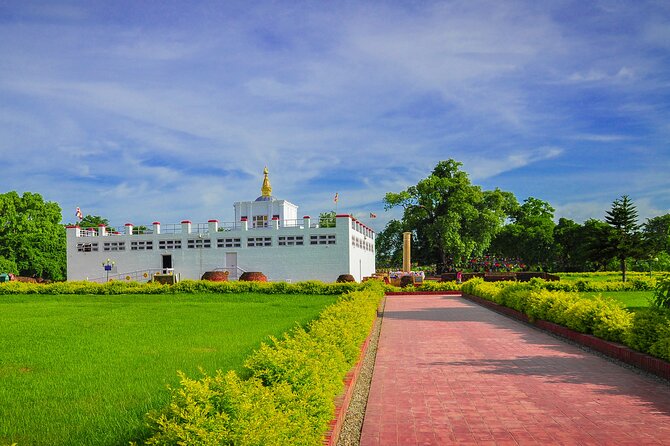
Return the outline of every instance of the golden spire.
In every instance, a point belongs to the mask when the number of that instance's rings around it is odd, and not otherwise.
[[[265,167],[264,172],[264,178],[263,183],[261,188],[262,196],[265,197],[271,197],[272,192],[272,188],[268,177],[268,169],[269,168]]]

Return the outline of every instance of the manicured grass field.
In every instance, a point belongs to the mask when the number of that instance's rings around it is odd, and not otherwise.
[[[621,281],[622,277],[621,272],[609,271],[611,272],[585,273],[555,273],[563,280],[570,281],[585,280],[597,282],[612,281]],[[629,280],[637,278],[648,278],[650,277],[648,272],[641,272],[627,271],[627,279]],[[657,278],[662,276],[665,273],[654,272],[653,277]]]
[[[628,310],[635,311],[639,309],[649,307],[649,299],[653,298],[654,291],[613,291],[609,292],[586,292],[580,293],[583,297],[592,298],[601,294],[604,297],[610,297],[615,299],[624,304],[624,305]]]
[[[149,410],[164,408],[170,397],[166,386],[178,384],[177,369],[197,378],[199,367],[212,375],[216,370],[241,370],[244,358],[270,335],[278,336],[297,324],[304,324],[315,318],[322,309],[336,300],[337,296],[275,295],[252,294],[232,295],[197,295],[50,296],[46,295],[0,296],[0,445],[16,442],[23,445],[121,445],[147,436],[144,416]]]

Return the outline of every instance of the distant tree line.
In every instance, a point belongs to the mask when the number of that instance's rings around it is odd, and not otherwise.
[[[670,214],[650,218],[643,224],[639,224],[636,208],[627,195],[616,199],[602,220],[590,219],[581,224],[565,218],[554,221],[554,209],[548,202],[532,197],[526,198],[520,205],[513,194],[499,190],[485,191],[470,183],[467,174],[460,169],[461,164],[453,160],[439,162],[429,177],[399,193],[388,192],[384,199],[386,210],[402,206],[403,214],[401,220],[391,220],[376,238],[377,267],[397,267],[402,264],[402,232],[413,232],[412,259],[422,265],[434,265],[437,273],[449,270],[468,268],[472,260],[488,256],[492,258],[513,259],[508,262],[531,270],[578,272],[620,270],[624,281],[626,271],[631,268],[640,271],[670,269]]]
[[[488,191],[472,184],[460,163],[450,159],[438,163],[429,176],[403,191],[387,193],[384,198],[386,210],[401,206],[403,213],[401,220],[391,220],[376,238],[377,267],[399,267],[402,263],[402,232],[412,232],[412,259],[422,265],[434,265],[437,273],[449,270],[471,268],[519,268],[534,270],[576,272],[587,271],[620,270],[624,281],[627,270],[670,270],[670,214],[653,217],[640,225],[636,208],[627,195],[616,199],[602,220],[590,219],[581,224],[565,218],[554,221],[554,209],[545,201],[530,196],[520,204],[512,193],[496,189]],[[0,194],[0,271],[54,280],[66,279],[66,238],[59,204],[45,201],[39,194],[27,192],[21,196],[14,191]],[[109,232],[114,232],[107,219],[97,216],[87,215],[76,223],[85,228],[97,228],[103,224]],[[335,212],[331,211],[319,215],[319,224],[323,227],[334,226]],[[143,233],[147,227],[134,227],[134,233]]]

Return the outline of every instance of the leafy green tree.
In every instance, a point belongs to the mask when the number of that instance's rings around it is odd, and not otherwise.
[[[612,229],[609,235],[608,244],[609,251],[613,252],[614,256],[618,259],[622,276],[622,281],[626,282],[626,260],[629,258],[638,258],[644,255],[642,244],[642,238],[639,230],[640,226],[637,222],[638,218],[638,214],[634,205],[626,194],[614,201],[610,210],[606,212],[605,221],[609,224]]]
[[[650,257],[656,256],[662,252],[670,253],[670,214],[666,214],[648,219],[642,228],[642,235]]]
[[[530,265],[547,270],[553,262],[555,255],[555,246],[553,233],[555,225],[553,218],[554,209],[546,202],[529,196],[522,205],[512,211],[511,216],[512,222],[502,228],[492,243],[491,251],[503,256],[520,258]]]
[[[583,235],[585,243],[585,253],[589,261],[593,264],[596,271],[603,271],[608,270],[611,263],[615,258],[615,252],[612,248],[610,241],[613,229],[609,224],[597,219],[588,219],[583,226]]]
[[[584,226],[565,218],[560,218],[558,223],[554,229],[554,239],[556,246],[556,267],[558,271],[573,272],[580,272],[589,271],[591,267],[588,250],[587,233]]]
[[[97,229],[101,224],[105,226],[107,232],[116,232],[116,228],[110,226],[108,219],[104,218],[100,216],[86,215],[83,219],[76,223],[75,224],[81,227],[86,229],[91,228]]]
[[[0,273],[7,273],[18,274],[18,268],[16,264],[13,260],[10,260],[0,256]]]
[[[332,211],[328,212],[320,213],[319,218],[319,226],[323,228],[334,228],[336,225],[336,215],[335,211]]]
[[[20,196],[14,191],[0,195],[0,256],[16,265],[16,270],[20,275],[59,280],[64,279],[66,274],[66,247],[65,228],[60,224],[61,216],[61,209],[57,203],[45,202],[39,194],[27,192]]]
[[[135,235],[145,234],[148,230],[148,229],[146,226],[142,225],[138,226],[134,226],[133,229],[132,233]]]
[[[481,255],[488,246],[507,216],[506,212],[516,201],[511,193],[503,192],[497,189],[493,191],[482,191],[480,187],[471,184],[467,174],[459,168],[463,165],[451,159],[437,164],[430,176],[401,192],[397,193],[389,192],[384,196],[385,210],[400,206],[404,209],[402,222],[408,230],[412,230],[421,246],[424,259],[429,258],[431,263],[437,264],[439,272],[474,255]]]
[[[403,233],[405,229],[401,221],[393,219],[387,223],[386,227],[381,232],[377,234],[375,242],[376,258],[376,263],[378,267],[386,268],[401,267],[402,263],[403,237]]]

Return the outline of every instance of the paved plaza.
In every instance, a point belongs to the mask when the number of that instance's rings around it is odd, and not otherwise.
[[[361,446],[474,444],[481,445],[553,444],[574,445],[670,445],[670,385],[628,369],[555,338],[539,330],[486,309],[460,297],[448,296],[388,296],[386,303],[373,378],[361,438]]]

